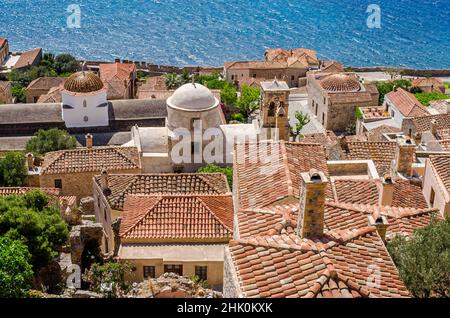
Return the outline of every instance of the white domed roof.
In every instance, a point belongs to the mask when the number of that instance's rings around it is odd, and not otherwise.
[[[167,103],[170,107],[190,111],[201,111],[208,110],[214,108],[218,106],[219,102],[208,88],[200,84],[196,83],[190,83],[184,85],[180,87],[175,91],[173,95],[168,98]]]

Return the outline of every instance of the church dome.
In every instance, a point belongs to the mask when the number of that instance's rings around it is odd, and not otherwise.
[[[72,75],[68,78],[64,84],[64,89],[70,92],[75,93],[89,93],[98,91],[104,88],[104,85],[100,78],[92,72],[88,72],[82,71],[84,72],[78,72]]]
[[[183,110],[192,111],[202,111],[211,109],[217,107],[219,103],[218,99],[216,98],[208,88],[200,84],[196,83],[190,83],[182,86],[175,91],[172,96],[168,97],[167,103],[170,107]]]
[[[359,81],[356,77],[351,75],[345,74],[334,74],[330,75],[321,80],[321,86],[326,90],[330,92],[355,92],[361,89]]]

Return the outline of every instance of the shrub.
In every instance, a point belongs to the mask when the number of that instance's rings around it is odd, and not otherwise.
[[[35,190],[19,196],[9,196],[0,198],[0,235],[23,242],[27,246],[31,256],[31,262],[35,270],[46,265],[56,256],[59,249],[66,243],[68,236],[68,230],[67,225],[61,217],[59,209],[56,204],[51,204],[51,198],[45,193]]]
[[[33,138],[28,141],[26,145],[26,152],[32,152],[38,155],[42,155],[48,152],[53,151],[69,149],[75,148],[77,143],[76,139],[72,136],[69,135],[66,131],[54,128],[48,130],[44,130],[40,129]]]
[[[450,297],[450,281],[449,277],[450,267],[450,217],[439,223],[434,217],[431,224],[424,228],[417,230],[409,240],[402,236],[395,237],[388,245],[388,250],[394,262],[398,268],[400,275],[402,279],[413,296],[422,298],[435,297]]]
[[[450,96],[447,95],[442,93],[436,92],[424,92],[420,93],[416,93],[415,96],[423,105],[428,106],[429,106],[431,101],[437,100],[441,100],[450,99]]]
[[[0,298],[13,298],[26,297],[29,288],[30,288],[33,275],[32,267],[29,262],[31,257],[26,246],[22,242],[9,239],[5,237],[0,237]]]
[[[230,188],[232,188],[233,182],[233,168],[231,167],[220,167],[216,165],[212,164],[205,165],[207,166],[202,167],[197,170],[198,173],[222,173],[226,176],[228,184],[229,184]]]
[[[27,171],[25,163],[25,155],[21,152],[8,152],[3,159],[0,159],[0,186],[22,186],[27,176]]]
[[[90,290],[103,294],[106,298],[115,298],[127,293],[130,289],[130,284],[125,281],[125,275],[130,273],[135,270],[134,266],[130,263],[126,262],[125,263],[119,262],[108,262],[104,264],[93,264],[89,270],[83,275],[83,279],[90,284]]]

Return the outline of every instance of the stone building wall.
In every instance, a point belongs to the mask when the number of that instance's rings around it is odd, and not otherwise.
[[[60,179],[62,183],[61,195],[66,196],[76,196],[78,201],[82,198],[88,196],[92,196],[93,192],[92,187],[92,179],[95,175],[99,175],[102,171],[97,171],[93,172],[82,172],[78,173],[58,174],[42,174],[39,179],[41,187],[46,187],[55,188],[55,180]],[[123,173],[133,174],[134,173],[140,173],[142,169],[129,169],[127,170],[118,170],[110,171],[118,174]]]
[[[236,298],[241,297],[241,293],[238,282],[237,277],[228,247],[226,247],[225,250],[224,268],[223,275],[223,298]]]

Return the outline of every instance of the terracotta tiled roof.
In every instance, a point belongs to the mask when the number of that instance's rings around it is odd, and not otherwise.
[[[417,99],[414,95],[408,92],[401,88],[396,89],[398,90],[386,94],[386,96],[392,103],[402,114],[402,115],[406,117],[410,117],[423,116],[429,114],[427,110]]]
[[[366,133],[367,139],[368,141],[377,142],[387,141],[387,140],[383,135],[383,134],[394,133],[400,133],[401,129],[394,127],[386,125],[382,125],[367,132]]]
[[[100,91],[100,90],[104,89],[104,84],[97,75],[92,72],[87,72],[83,71],[72,74],[64,83],[63,86],[66,91],[73,93],[83,94],[87,94]]]
[[[348,160],[373,160],[376,167],[379,175],[382,176],[386,175],[388,173],[391,166],[391,162],[395,159],[396,154],[397,142],[363,142],[348,142],[347,145],[348,148],[347,157]]]
[[[450,194],[450,155],[445,155],[447,156],[430,156],[429,160],[436,176],[438,176],[438,177],[443,184],[449,194]]]
[[[230,190],[226,178],[223,174],[217,173],[204,174],[197,173],[193,174],[130,174],[116,175],[112,174],[108,176],[109,180],[109,186],[111,193],[107,198],[112,209],[119,210],[123,209],[124,202],[126,194],[159,196],[172,195],[197,195],[201,196],[230,194]],[[95,179],[98,185],[101,178],[96,175]]]
[[[441,140],[450,140],[450,129],[441,129],[436,131],[436,137]]]
[[[267,147],[260,143],[251,143],[239,144],[235,146],[235,162],[234,167],[237,178],[236,188],[238,193],[238,197],[241,208],[259,207],[263,207],[288,196],[299,196],[299,180],[301,172],[306,172],[313,168],[328,174],[325,151],[323,146],[318,144],[294,143],[280,141],[282,142],[268,142]],[[266,159],[260,155],[265,153],[268,155]]]
[[[41,95],[38,100],[37,103],[61,103],[62,99],[61,92],[61,88],[59,87],[54,87],[50,89],[47,94]]]
[[[42,174],[55,174],[72,173],[95,172],[99,172],[106,168],[107,171],[136,169],[140,169],[140,162],[137,148],[133,147],[99,147],[97,148],[82,148],[71,150],[66,150],[47,153],[44,158],[42,166]]]
[[[22,53],[13,68],[16,69],[27,67],[35,62],[39,57],[42,53],[42,49],[41,48],[37,48]]]
[[[444,87],[444,82],[443,84],[442,80],[435,78],[417,78],[412,81],[412,86],[417,87],[429,87],[434,86],[435,88]]]
[[[35,190],[39,190],[53,196],[59,196],[60,192],[60,189],[54,188],[43,188],[23,187],[0,187],[0,196],[17,195],[24,194],[30,191]]]
[[[327,76],[320,80],[320,85],[326,90],[330,92],[353,92],[361,90],[361,86],[359,81],[356,76],[352,74],[340,73],[332,74]]]
[[[100,78],[105,82],[109,81],[115,78],[122,81],[127,80],[131,80],[134,72],[136,68],[135,64],[131,63],[113,63],[109,64],[100,64],[99,66]]]
[[[321,70],[323,72],[338,72],[336,73],[344,72],[344,68],[342,64],[336,61],[324,61]]]
[[[422,133],[420,132],[430,131],[431,129],[431,122],[434,120],[436,123],[436,128],[440,130],[441,129],[450,129],[450,113],[446,114],[441,114],[429,116],[425,116],[413,118],[413,123],[417,132]]]
[[[3,38],[0,37],[0,48],[4,46],[4,45],[7,41],[7,39]]]
[[[381,183],[370,180],[337,179],[331,183],[334,196],[334,201],[339,202],[362,204],[377,205],[379,202],[379,198],[381,191]],[[412,207],[420,209],[424,209],[428,207],[428,205],[423,195],[421,185],[405,180],[397,180],[394,185],[393,194],[392,206],[397,207]]]
[[[256,237],[230,242],[229,250],[237,273],[239,285],[245,297],[314,297],[319,296],[340,297],[344,296],[365,297],[406,297],[410,295],[399,277],[398,273],[382,241],[374,228],[365,227],[358,230],[329,232],[320,239],[302,239],[295,235],[282,235],[266,237]],[[380,269],[381,276],[379,289],[367,283],[372,270],[367,265],[368,263]],[[333,284],[336,280],[344,282],[337,287]]]
[[[233,225],[232,217],[233,213],[233,206],[231,194],[227,195],[203,196],[140,196],[130,195],[126,197],[125,202],[120,229],[120,238],[127,239],[226,239],[231,238]]]
[[[27,90],[31,89],[44,90],[49,90],[54,87],[60,86],[61,84],[65,82],[66,78],[56,77],[41,77],[34,80],[28,85]]]

